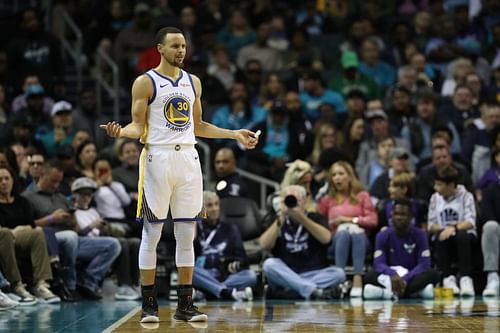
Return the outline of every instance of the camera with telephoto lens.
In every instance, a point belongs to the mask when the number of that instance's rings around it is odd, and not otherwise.
[[[285,205],[289,208],[293,208],[297,206],[298,205],[298,201],[296,197],[293,195],[287,195],[284,199],[284,201]]]

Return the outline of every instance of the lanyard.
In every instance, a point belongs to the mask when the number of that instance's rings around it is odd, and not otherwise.
[[[219,225],[217,225],[217,227],[212,230],[206,238],[205,240],[201,240],[200,243],[203,249],[203,251],[206,251],[209,247],[210,244],[219,228]],[[205,235],[204,228],[202,227],[203,232],[203,236]]]
[[[297,244],[300,236],[302,232],[303,228],[303,226],[304,225],[300,224],[296,231],[293,240],[294,238],[294,243]],[[287,217],[286,223],[290,225],[292,225],[292,224],[289,218]]]

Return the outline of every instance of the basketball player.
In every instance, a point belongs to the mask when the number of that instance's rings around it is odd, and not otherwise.
[[[202,88],[199,78],[182,70],[186,49],[186,43],[182,32],[176,28],[166,27],[158,31],[156,37],[157,49],[161,56],[160,64],[137,78],[132,87],[132,122],[122,128],[119,124],[113,121],[101,126],[112,137],[139,138],[145,145],[140,158],[139,191],[137,218],[143,221],[143,229],[139,255],[139,266],[141,274],[141,284],[143,300],[141,322],[159,322],[158,309],[155,290],[156,250],[169,209],[173,218],[176,243],[176,263],[179,275],[178,303],[174,318],[178,320],[193,322],[198,321],[207,321],[207,316],[194,306],[192,300],[192,279],[194,264],[193,242],[198,216],[202,208],[202,174],[198,155],[195,146],[195,137],[235,139],[246,148],[251,149],[257,145],[258,135],[246,129],[234,130],[221,129],[202,120],[201,96]]]

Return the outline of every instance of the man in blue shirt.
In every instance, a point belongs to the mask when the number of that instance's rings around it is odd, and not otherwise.
[[[347,112],[344,100],[341,94],[333,91],[326,88],[320,73],[318,72],[312,72],[305,74],[304,91],[300,93],[300,99],[301,103],[304,107],[304,112],[309,119],[314,122],[320,117],[320,105],[327,104],[334,106],[337,114],[343,114]]]
[[[411,202],[405,199],[397,199],[394,204],[392,226],[379,233],[376,238],[374,257],[374,269],[365,276],[364,299],[390,299],[394,297],[403,297],[418,296],[424,298],[434,298],[434,284],[438,283],[440,279],[438,273],[431,269],[431,254],[426,233],[411,224]]]

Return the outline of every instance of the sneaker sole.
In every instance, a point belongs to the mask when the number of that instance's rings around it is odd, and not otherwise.
[[[160,321],[158,316],[146,316],[142,318],[141,317],[140,323],[159,323],[159,321]]]
[[[113,297],[117,300],[124,300],[131,301],[138,300],[142,297],[138,296],[120,296],[116,295]]]
[[[199,315],[191,317],[189,320],[183,318],[179,318],[174,315],[174,319],[177,321],[190,322],[204,322],[208,321],[208,316],[205,314],[201,314],[203,315]]]

